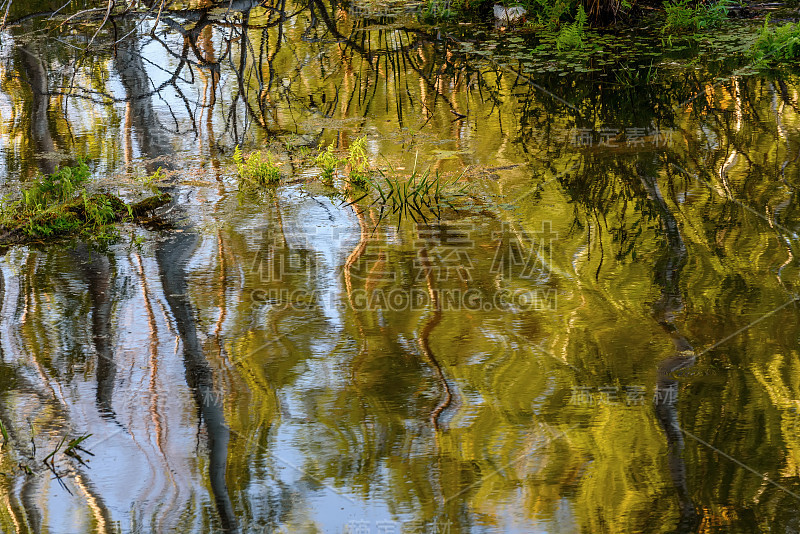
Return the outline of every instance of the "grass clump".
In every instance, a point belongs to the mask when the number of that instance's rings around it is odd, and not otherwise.
[[[278,166],[272,153],[268,151],[263,154],[261,151],[256,151],[250,154],[245,159],[238,144],[235,148],[233,157],[237,172],[241,180],[260,185],[269,185],[278,183],[280,180],[280,173]]]
[[[557,29],[562,23],[562,21],[568,20],[573,12],[577,13],[577,8],[575,0],[533,0],[524,4],[531,16],[528,25],[534,27],[539,26],[544,27],[552,31]]]
[[[75,167],[60,167],[52,174],[38,176],[29,187],[23,189],[18,200],[11,202],[7,196],[0,204],[0,245],[23,243],[69,235],[79,235],[101,242],[110,241],[117,237],[115,223],[126,218],[132,219],[168,202],[171,197],[167,194],[159,194],[132,205],[128,205],[116,196],[106,193],[89,193],[85,187],[91,174],[85,162],[79,161]]]
[[[632,88],[651,84],[655,82],[659,76],[658,67],[652,63],[646,68],[638,67],[632,68],[626,65],[622,66],[615,71],[615,76],[616,84],[622,87]]]
[[[322,151],[316,156],[314,161],[321,171],[321,181],[327,185],[333,185],[335,175],[339,166],[347,161],[339,158],[334,151],[334,143],[331,143],[326,150]]]
[[[85,434],[69,441],[64,451],[64,454],[80,459],[78,452],[79,451],[83,452],[92,456],[95,455],[82,447],[81,448],[81,444],[90,437],[93,435],[91,434]]]
[[[579,8],[583,7],[588,24],[605,24],[617,20],[621,14],[631,9],[635,0],[508,0],[504,1],[492,0],[427,0],[421,18],[426,22],[434,22],[448,19],[493,21],[500,27],[508,27],[523,23],[529,27],[545,27],[553,32],[569,20],[574,20]],[[496,8],[512,9],[519,7],[525,10],[524,15],[508,17],[509,11],[504,13],[505,19]]]
[[[366,134],[356,139],[350,146],[348,152],[347,163],[350,169],[349,176],[349,181],[351,185],[361,188],[365,188],[369,185],[371,169],[366,151]]]
[[[718,0],[707,3],[695,0],[668,0],[663,3],[666,16],[665,24],[662,28],[662,33],[669,35],[698,32],[716,27],[727,19],[730,8],[739,3],[733,0]]]
[[[166,175],[162,167],[158,167],[152,174],[139,178],[138,180],[151,191],[156,192],[158,191],[157,183],[165,179]]]
[[[5,203],[0,209],[0,226],[14,228],[33,238],[43,238],[70,233],[84,233],[100,240],[110,239],[112,232],[106,227],[114,221],[117,208],[109,196],[101,194],[89,195],[84,187],[90,176],[90,172],[85,162],[79,161],[77,165],[58,168],[53,174],[38,176],[31,186],[22,191],[21,199],[10,203]]]
[[[73,197],[76,192],[80,191],[91,175],[88,167],[84,161],[79,161],[77,166],[73,167],[68,166],[57,168],[54,174],[39,176],[31,187],[23,191],[23,197],[19,206],[24,212],[31,213],[43,210],[52,205],[65,202]]]
[[[429,168],[424,171],[418,171],[416,161],[410,177],[395,176],[393,171],[389,174],[379,170],[382,180],[369,180],[370,190],[361,197],[349,203],[348,205],[356,203],[373,193],[376,197],[372,204],[378,204],[380,208],[379,221],[389,214],[398,216],[398,226],[404,218],[411,219],[416,222],[422,221],[427,222],[431,217],[440,218],[442,205],[453,207],[448,200],[453,196],[462,193],[464,188],[456,189],[455,185],[462,176],[459,176],[449,182],[442,178],[437,171],[433,174]]]
[[[421,15],[422,20],[429,23],[432,22],[447,20],[455,17],[457,13],[453,8],[450,0],[427,0],[427,1]]]
[[[758,64],[765,65],[791,61],[795,61],[800,58],[800,24],[789,23],[770,29],[769,24],[769,14],[756,40],[751,47],[750,53]]]

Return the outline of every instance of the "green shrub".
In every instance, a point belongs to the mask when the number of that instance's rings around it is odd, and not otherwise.
[[[728,19],[728,13],[732,7],[740,3],[733,0],[721,0],[708,4],[699,4],[703,6],[698,23],[698,30],[702,30],[714,28],[720,26],[724,21]]]
[[[37,177],[31,187],[23,191],[22,208],[29,213],[44,210],[47,206],[57,203],[62,203],[74,196],[90,178],[90,171],[84,161],[79,160],[77,166],[73,167],[68,166],[59,168],[52,174]]]
[[[117,198],[103,193],[89,194],[84,187],[90,176],[89,168],[83,161],[79,161],[77,166],[57,168],[53,174],[38,176],[30,186],[22,190],[20,199],[13,202],[4,201],[0,208],[0,228],[21,232],[32,238],[42,238],[74,233],[79,233],[100,241],[107,241],[116,237],[114,223],[118,220],[120,211],[124,210],[127,206]],[[128,206],[128,214],[132,215]]]
[[[428,22],[432,22],[450,19],[456,17],[456,12],[452,9],[450,0],[427,0],[427,1],[421,15],[422,20]]]
[[[116,213],[110,197],[102,195],[90,195],[84,190],[82,193],[84,203],[85,217],[86,224],[93,230],[102,230],[105,226],[114,222],[116,218]]]
[[[604,23],[616,20],[620,13],[630,9],[636,0],[507,0],[503,2],[496,0],[426,0],[421,15],[422,21],[433,22],[449,19],[456,19],[460,20],[472,18],[493,19],[493,5],[500,4],[509,7],[521,6],[527,11],[526,26],[544,26],[551,30],[557,29],[577,15],[579,7],[583,7],[588,23]]]
[[[580,4],[575,0],[531,0],[524,6],[530,12],[530,18],[535,18],[540,26],[544,26],[552,30],[556,30],[564,20],[569,18],[570,14],[576,12]]]

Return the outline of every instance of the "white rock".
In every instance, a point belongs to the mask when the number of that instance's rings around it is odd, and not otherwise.
[[[527,12],[524,8],[519,6],[511,7],[507,7],[495,4],[493,8],[495,18],[497,23],[501,25],[512,25],[521,23],[524,19]]]

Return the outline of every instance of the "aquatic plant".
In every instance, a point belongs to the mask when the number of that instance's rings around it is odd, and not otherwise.
[[[469,7],[462,5],[460,8],[452,9],[450,0],[427,0],[421,15],[422,20],[428,22],[440,21],[454,18],[458,12],[468,11]]]
[[[620,13],[630,9],[632,5],[631,0],[514,0],[503,2],[484,0],[427,0],[422,13],[422,20],[430,22],[456,18],[460,20],[465,18],[492,19],[503,27],[522,22],[521,17],[516,16],[524,11],[527,25],[542,26],[555,30],[565,22],[577,15],[579,8],[583,8],[588,23],[602,23],[617,19]],[[514,17],[509,17],[510,10],[514,10]]]
[[[163,180],[166,176],[162,168],[163,167],[158,167],[152,174],[139,178],[139,180],[142,184],[155,193],[158,192],[158,188],[157,183]]]
[[[23,189],[18,200],[10,201],[8,195],[0,205],[0,244],[20,243],[71,234],[80,235],[97,241],[106,242],[116,238],[115,223],[124,219],[133,219],[168,202],[172,198],[167,193],[159,193],[136,204],[128,205],[116,196],[106,193],[89,193],[84,187],[90,175],[89,169],[82,160],[76,166],[58,168],[53,174],[38,176],[29,187]]]
[[[80,446],[83,442],[94,434],[85,434],[80,436],[69,441],[64,451],[64,454],[74,457],[80,460],[79,454],[75,451],[80,451],[93,456],[95,455],[84,448]]]
[[[727,20],[730,9],[735,6],[741,3],[735,0],[721,0],[706,4],[702,3],[697,6],[703,5],[702,13],[698,22],[698,30],[703,30],[717,27]]]
[[[695,8],[691,4],[693,0],[678,0],[674,1],[668,1],[664,3],[664,7],[666,18],[664,26],[662,28],[662,33],[674,33],[686,31],[690,31],[696,29],[696,19]]]
[[[529,13],[534,14],[539,25],[546,27],[551,30],[556,30],[564,21],[569,19],[571,14],[577,12],[579,4],[573,0],[530,0],[527,6]]]
[[[84,161],[80,160],[76,166],[58,167],[53,174],[38,176],[31,187],[23,191],[21,208],[28,213],[44,210],[49,205],[63,202],[73,197],[88,180],[90,176],[89,168]]]
[[[349,183],[357,187],[363,188],[368,185],[370,178],[370,166],[368,157],[366,151],[366,134],[356,139],[350,146],[348,152],[347,163],[350,169],[349,176]]]
[[[63,451],[63,454],[75,459],[81,464],[86,465],[86,463],[77,451],[79,451],[94,456],[94,454],[79,445],[93,435],[91,434],[84,434],[67,442],[67,436],[63,436],[53,451],[48,454],[42,461],[53,474],[55,479],[59,482],[60,486],[68,493],[72,495],[70,490],[62,480],[63,474],[57,471],[55,462],[56,456],[66,441],[66,446]]]
[[[658,69],[651,60],[650,64],[646,69],[642,67],[638,68],[632,68],[626,65],[619,68],[614,71],[616,82],[619,85],[625,87],[634,87],[652,84],[658,77]]]
[[[80,193],[83,200],[85,214],[83,218],[83,223],[87,231],[96,237],[105,240],[111,239],[115,236],[112,224],[116,219],[118,209],[124,209],[128,211],[128,218],[132,219],[133,217],[130,207],[124,204],[120,205],[115,198],[109,195],[90,195],[84,190]]]
[[[439,219],[442,205],[453,207],[449,199],[464,192],[464,187],[458,188],[454,187],[463,174],[448,182],[440,176],[439,172],[432,173],[429,167],[424,171],[417,171],[417,160],[409,177],[397,176],[391,166],[389,174],[379,169],[381,180],[369,180],[370,190],[359,198],[346,204],[352,205],[375,193],[375,198],[371,205],[378,205],[380,209],[379,217],[381,221],[387,214],[398,215],[398,225],[402,223],[403,218],[409,218],[416,222],[422,221],[426,223],[431,216]]]
[[[334,143],[331,143],[326,150],[321,151],[315,158],[315,163],[320,169],[322,173],[321,178],[322,182],[328,185],[332,185],[338,167],[347,161],[340,158],[334,153]]]
[[[278,183],[280,180],[280,172],[274,156],[271,152],[267,151],[264,154],[260,151],[251,152],[245,159],[240,148],[237,144],[234,150],[233,158],[240,179],[246,181],[260,185],[266,185]]]
[[[582,5],[579,6],[575,21],[571,24],[564,25],[559,32],[556,38],[556,48],[560,51],[567,49],[582,49],[585,45],[585,29],[587,21],[587,15]]]
[[[701,31],[719,26],[727,18],[730,8],[739,2],[732,0],[720,0],[707,3],[695,0],[668,0],[663,3],[666,16],[665,23],[662,29],[662,33],[668,35]]]
[[[769,24],[770,18],[768,14],[755,42],[751,46],[750,53],[757,63],[762,65],[779,63],[783,61],[795,60],[800,58],[800,24],[789,23],[770,29]]]
[[[88,195],[83,187],[90,175],[88,167],[82,160],[75,166],[58,167],[53,174],[38,176],[30,186],[22,191],[21,199],[0,207],[0,226],[6,227],[15,226],[30,236],[46,237],[76,231],[85,225],[87,230],[101,239],[107,238],[106,224],[111,221],[108,216],[109,210],[114,213],[109,200],[101,195]]]

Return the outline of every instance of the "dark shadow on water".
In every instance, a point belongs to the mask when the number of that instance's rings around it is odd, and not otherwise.
[[[694,366],[696,358],[692,345],[674,324],[676,314],[684,308],[679,279],[688,255],[677,221],[663,198],[657,182],[656,173],[646,169],[644,165],[637,164],[636,170],[649,199],[660,219],[662,232],[667,242],[664,258],[657,264],[654,279],[661,287],[661,296],[653,307],[653,316],[670,336],[678,354],[659,362],[654,408],[657,419],[664,432],[667,441],[670,475],[677,492],[680,518],[674,529],[675,533],[688,533],[696,531],[702,517],[693,502],[687,480],[686,463],[684,457],[685,444],[678,409],[678,382],[673,375],[677,370]]]

